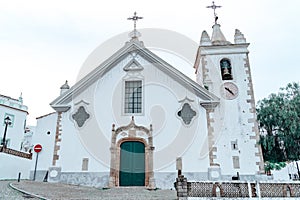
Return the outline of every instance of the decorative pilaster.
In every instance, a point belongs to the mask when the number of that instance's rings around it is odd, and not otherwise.
[[[149,157],[148,164],[149,170],[148,168],[149,172],[149,181],[148,188],[150,189],[154,189],[156,188],[154,176],[153,167],[153,152],[155,148],[153,145],[153,138],[152,134],[153,128],[152,130],[152,125],[151,123],[150,128],[148,140],[149,144]]]
[[[60,146],[62,131],[61,124],[62,112],[57,112],[57,117],[56,132],[54,146],[53,158],[52,162],[52,166],[56,166],[56,161],[59,160],[59,154]]]
[[[112,132],[111,145],[110,149],[111,153],[110,168],[110,174],[109,183],[109,187],[115,187],[116,185],[116,152],[117,154],[116,147],[116,137],[115,128],[115,124],[113,124],[112,127]]]
[[[208,134],[208,138],[209,154],[210,166],[216,166],[215,162],[214,164],[214,159],[216,159],[216,155],[215,154],[218,148],[214,147],[215,140],[214,142],[214,129],[212,125],[213,122],[214,124],[214,120],[215,119],[211,118],[211,115],[214,111],[214,109],[206,109],[207,124]]]
[[[259,133],[257,120],[256,114],[256,110],[255,103],[253,85],[252,80],[250,67],[248,55],[246,59],[244,59],[245,65],[244,63],[245,70],[246,76],[247,74],[248,85],[248,89],[247,93],[250,97],[250,99],[247,99],[247,103],[250,104],[250,108],[249,112],[252,113],[252,118],[250,118],[248,119],[248,123],[252,123],[253,124],[252,131],[254,134],[255,135],[251,134],[250,139],[257,141],[256,142],[255,148],[256,147],[258,151],[255,155],[256,156],[259,158],[259,162],[255,163],[259,166],[259,171],[257,171],[261,174],[265,173],[264,168],[264,163],[263,159],[261,146],[259,143]]]

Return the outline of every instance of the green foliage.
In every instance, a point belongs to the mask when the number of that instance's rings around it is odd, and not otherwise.
[[[300,85],[297,83],[289,83],[285,88],[281,88],[278,94],[272,94],[268,97],[258,102],[257,109],[257,118],[259,123],[259,127],[261,131],[260,142],[262,147],[264,159],[265,161],[269,161],[271,163],[276,163],[285,161],[290,160],[300,160]]]
[[[283,162],[276,163],[268,162],[269,161],[265,162],[265,170],[266,172],[270,172],[272,170],[279,170],[285,167],[287,165],[285,164],[287,163]]]

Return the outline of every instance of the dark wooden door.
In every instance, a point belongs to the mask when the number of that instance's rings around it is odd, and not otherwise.
[[[145,147],[143,143],[134,141],[128,141],[130,142],[125,142],[121,144],[120,163],[120,172],[119,176],[120,180],[120,186],[144,186],[145,184]]]

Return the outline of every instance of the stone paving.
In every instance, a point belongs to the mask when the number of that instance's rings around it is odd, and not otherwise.
[[[65,200],[69,199],[76,200],[145,200],[176,200],[176,191],[172,190],[158,190],[150,191],[142,187],[125,187],[106,189],[95,188],[89,187],[70,185],[58,183],[50,183],[27,181],[23,181],[19,182],[12,182],[12,185],[17,188],[28,192],[34,194],[38,195],[46,199],[57,200]],[[17,196],[18,192],[12,191],[3,197],[0,194],[0,199],[22,199]],[[15,196],[8,196],[11,194]],[[8,183],[6,181],[6,186]],[[12,189],[8,189],[9,191]]]
[[[29,195],[24,194],[13,189],[9,186],[9,183],[13,181],[0,181],[0,200],[22,200],[27,199],[36,200],[39,198],[35,198]]]

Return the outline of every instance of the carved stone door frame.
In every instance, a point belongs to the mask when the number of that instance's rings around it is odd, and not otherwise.
[[[111,143],[110,152],[111,150],[110,170],[109,187],[119,187],[120,157],[120,153],[121,149],[120,147],[123,142],[131,141],[135,141],[142,142],[145,146],[145,187],[151,189],[155,189],[155,182],[153,168],[153,154],[154,148],[153,146],[152,127],[151,123],[149,129],[143,126],[139,126],[135,124],[134,118],[133,116],[131,121],[128,125],[119,127],[120,128],[115,128],[115,124],[112,125],[112,132]]]

